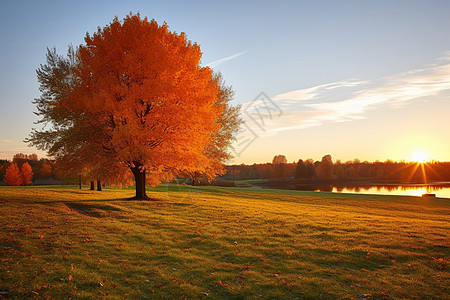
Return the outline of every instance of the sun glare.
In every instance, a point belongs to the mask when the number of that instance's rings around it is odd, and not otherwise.
[[[429,156],[427,152],[422,150],[417,150],[419,151],[415,151],[411,156],[411,160],[415,162],[422,163],[424,163],[428,161],[429,160]]]

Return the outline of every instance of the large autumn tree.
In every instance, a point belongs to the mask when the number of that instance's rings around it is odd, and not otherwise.
[[[46,129],[34,129],[27,141],[43,149],[60,161],[63,168],[109,175],[123,173],[127,167],[132,173],[136,183],[136,199],[146,199],[145,183],[156,184],[177,174],[197,172],[209,174],[220,171],[216,165],[229,155],[227,150],[233,134],[238,129],[238,110],[229,105],[230,97],[223,97],[223,93],[227,91],[218,76],[214,75],[210,68],[201,66],[200,61],[202,54],[198,45],[188,40],[184,33],[179,34],[169,31],[167,24],[160,25],[154,20],[141,19],[140,15],[128,15],[122,22],[116,18],[109,24],[92,35],[86,34],[85,43],[76,48],[70,47],[66,58],[58,55],[50,49],[47,54],[47,63],[38,69],[38,79],[41,85],[41,97],[35,100],[42,122],[52,125]],[[233,119],[224,123],[223,118],[231,114]],[[220,154],[213,154],[213,149],[219,150]]]

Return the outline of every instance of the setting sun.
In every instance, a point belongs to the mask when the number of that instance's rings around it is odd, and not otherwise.
[[[422,150],[419,150],[412,153],[411,158],[412,161],[420,163],[424,163],[428,161],[429,161],[429,156],[427,152]]]

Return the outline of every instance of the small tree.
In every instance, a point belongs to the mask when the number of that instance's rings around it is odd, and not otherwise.
[[[313,178],[315,174],[315,170],[314,161],[312,159],[308,159],[305,161],[306,173],[306,177],[309,178]]]
[[[334,164],[333,164],[331,155],[326,155],[324,156],[323,156],[321,161],[317,169],[318,177],[321,179],[326,179],[328,180],[333,178],[334,170]]]
[[[4,182],[11,186],[18,186],[22,184],[23,180],[18,167],[16,163],[13,163],[9,165],[9,166],[6,170],[6,172],[4,176]]]
[[[295,171],[295,177],[296,179],[308,177],[306,175],[306,166],[302,159],[300,159],[297,164]]]
[[[275,169],[274,171],[275,175],[275,177],[282,178],[286,177],[285,176],[285,168],[287,161],[286,157],[283,155],[275,155],[272,161],[272,164]]]
[[[342,165],[338,165],[336,169],[336,175],[337,179],[341,180],[345,179],[345,171],[343,166]]]
[[[20,185],[27,185],[31,184],[33,176],[33,172],[31,167],[28,163],[28,162],[23,163],[20,170],[20,174],[22,178],[22,184]]]
[[[14,155],[13,158],[12,162],[17,164],[17,166],[19,166],[26,162],[28,159],[28,155],[22,153],[18,153]]]
[[[276,155],[273,157],[272,164],[286,164],[287,162],[287,160],[285,156],[283,155]]]

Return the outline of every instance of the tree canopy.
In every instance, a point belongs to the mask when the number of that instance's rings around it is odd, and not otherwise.
[[[46,63],[37,70],[41,93],[41,97],[34,100],[42,123],[51,125],[49,129],[34,129],[27,141],[41,149],[45,150],[59,161],[62,169],[79,172],[92,172],[97,176],[120,177],[128,168],[133,173],[136,183],[136,198],[146,198],[145,183],[156,184],[177,174],[197,172],[206,175],[220,173],[223,161],[229,157],[228,148],[239,125],[239,108],[230,105],[232,91],[223,84],[220,76],[207,67],[201,67],[201,53],[199,45],[188,40],[184,33],[179,34],[169,31],[167,24],[158,25],[156,21],[129,14],[122,22],[116,18],[108,25],[91,35],[86,34],[85,43],[75,48],[70,46],[66,57],[58,55],[55,50],[48,50]]]
[[[18,166],[15,162],[12,162],[8,167],[3,178],[6,184],[10,185],[11,186],[18,186],[20,185],[25,186],[31,184],[33,176],[34,175],[31,167],[29,163],[28,162],[24,162],[21,167],[20,170]]]
[[[317,174],[320,179],[325,179],[329,180],[332,179],[334,172],[334,164],[333,164],[331,155],[327,155],[323,156],[321,161],[316,170]]]
[[[20,170],[15,162],[9,165],[9,166],[6,170],[3,180],[5,181],[5,183],[11,186],[17,186],[22,185],[23,181],[22,177],[20,173]]]
[[[272,160],[272,164],[285,164],[287,163],[287,159],[286,159],[285,155],[275,155]]]

